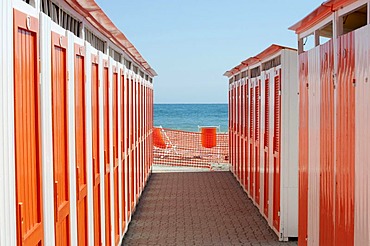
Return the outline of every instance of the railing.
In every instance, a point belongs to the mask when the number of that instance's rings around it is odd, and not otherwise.
[[[153,164],[176,166],[184,166],[206,168],[212,168],[213,165],[224,163],[228,163],[228,133],[216,133],[215,137],[216,142],[213,147],[209,148],[203,147],[208,145],[202,144],[202,136],[201,132],[192,132],[163,128],[155,128],[157,132],[153,134],[154,142],[154,159]],[[203,135],[203,141],[205,139]],[[214,139],[212,141],[214,144]]]

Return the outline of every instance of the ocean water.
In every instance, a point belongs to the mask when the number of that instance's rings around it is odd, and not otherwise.
[[[162,127],[167,128],[189,131],[198,132],[198,126],[220,126],[220,132],[228,132],[228,104],[154,104],[154,125],[157,126],[161,125]]]

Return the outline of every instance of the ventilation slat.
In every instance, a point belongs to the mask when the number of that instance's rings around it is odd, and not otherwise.
[[[274,97],[275,101],[274,108],[274,142],[273,147],[274,151],[279,151],[280,147],[280,106],[281,102],[280,97],[280,76],[275,76],[275,84]]]
[[[44,13],[50,17],[52,21],[56,23],[65,29],[72,32],[72,33],[78,37],[82,36],[81,35],[80,30],[81,24],[80,26],[80,21],[74,18],[63,10],[61,8],[58,4],[53,2],[50,0],[41,0],[40,4],[41,10]]]
[[[104,53],[105,53],[105,42],[101,39],[92,33],[89,29],[85,28],[85,40],[91,44],[94,48]]]
[[[270,98],[269,96],[270,94],[269,79],[266,79],[265,82],[265,126],[264,145],[265,147],[269,147],[269,126],[270,118],[269,120],[270,102]]]

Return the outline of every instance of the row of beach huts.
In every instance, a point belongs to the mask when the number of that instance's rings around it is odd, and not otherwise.
[[[229,148],[232,171],[245,191],[281,241],[298,238],[298,245],[318,245],[329,246],[370,245],[370,74],[370,0],[327,0],[300,21],[289,28],[298,35],[298,49],[276,45],[272,45],[260,53],[243,61],[238,65],[225,73],[229,80]]]
[[[125,36],[112,22],[93,0],[0,0],[0,9],[0,163],[0,245],[117,245],[121,243],[136,206],[150,174],[152,160],[153,78],[157,74]]]

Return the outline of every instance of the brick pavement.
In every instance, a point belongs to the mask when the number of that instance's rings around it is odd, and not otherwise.
[[[277,237],[244,192],[230,172],[202,172],[198,173],[153,173],[143,194],[123,241],[123,245],[288,245],[297,245],[297,242],[278,242]]]

